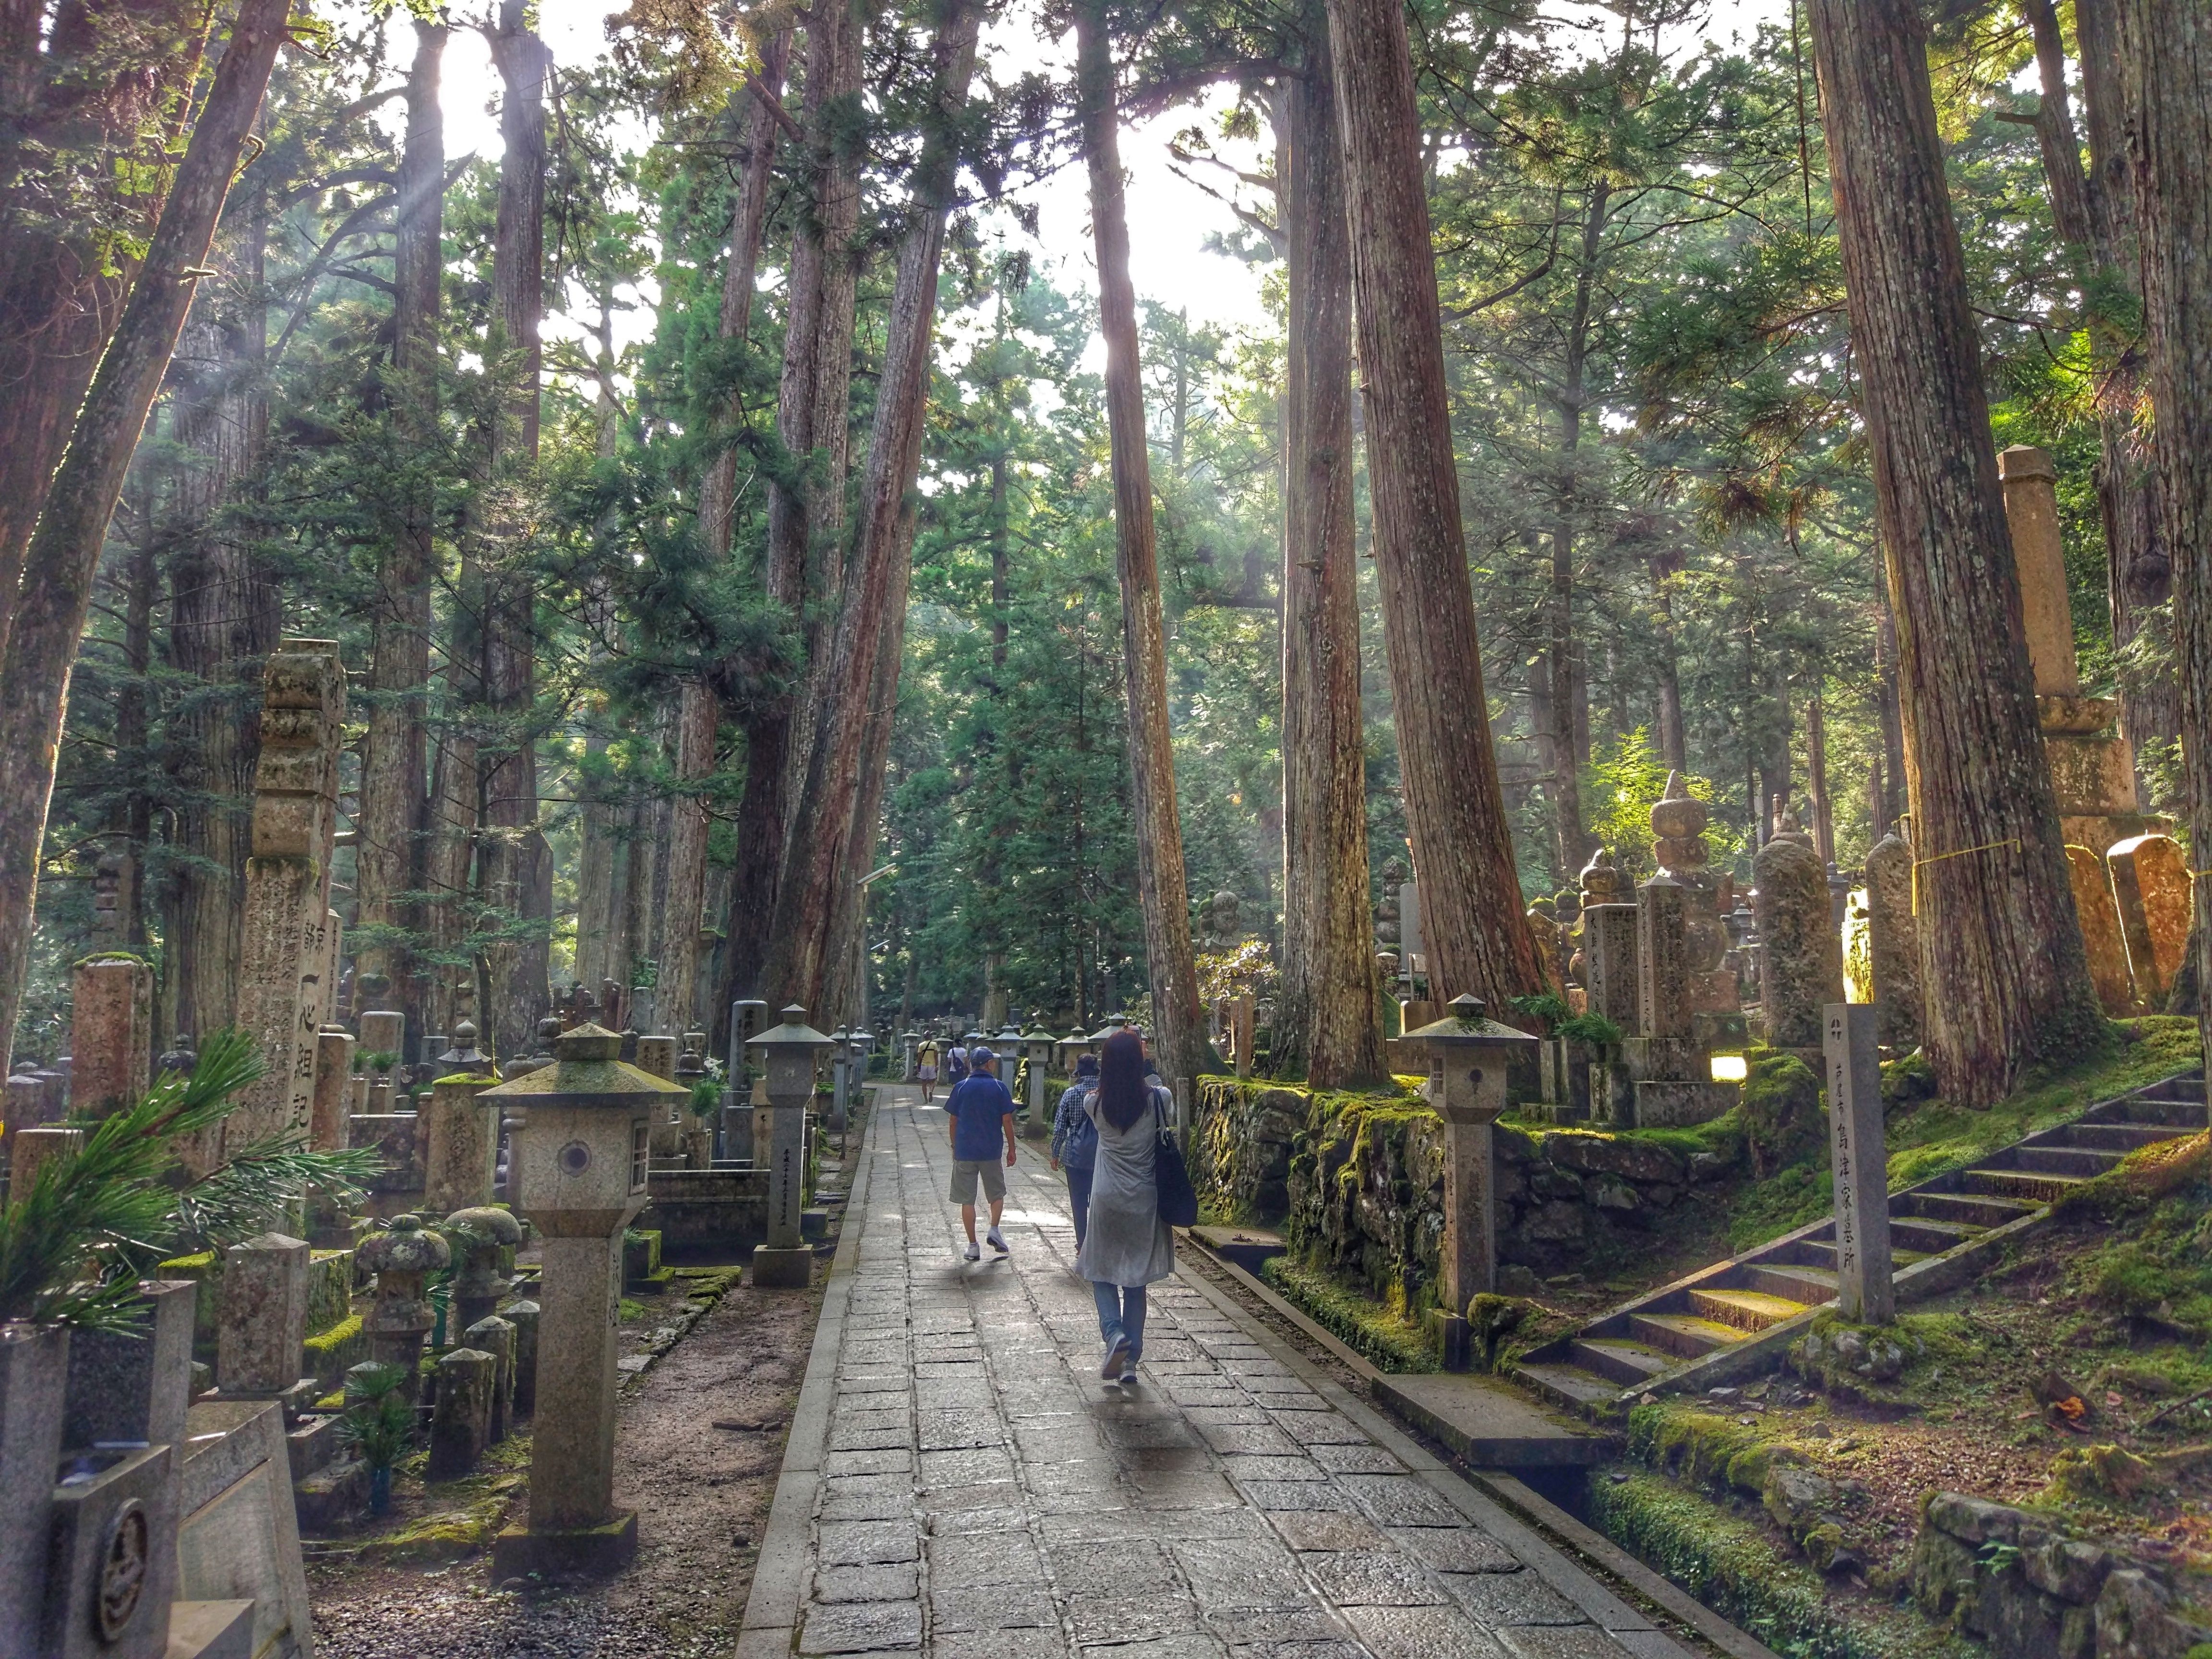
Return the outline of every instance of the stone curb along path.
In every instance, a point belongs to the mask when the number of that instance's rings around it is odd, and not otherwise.
[[[1007,1261],[961,1261],[957,1218],[944,1197],[951,1165],[941,1112],[884,1090],[869,1123],[740,1636],[737,1658],[919,1651],[952,1659],[1100,1652],[1127,1659],[1689,1659],[1686,1649],[1524,1521],[1462,1479],[1362,1402],[1278,1344],[1225,1295],[1192,1274],[1154,1285],[1141,1385],[1127,1392],[1097,1379],[1098,1344],[1090,1288],[1076,1278],[1064,1188],[1032,1152],[1009,1175]]]

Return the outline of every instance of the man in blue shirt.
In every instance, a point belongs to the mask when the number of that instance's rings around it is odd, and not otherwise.
[[[989,1205],[990,1223],[986,1237],[1000,1257],[1009,1253],[1000,1229],[1006,1187],[999,1159],[1002,1143],[1005,1167],[1013,1166],[1016,1158],[1013,1099],[996,1074],[996,1057],[991,1050],[978,1044],[969,1052],[969,1075],[954,1088],[945,1102],[954,1164],[950,1197],[959,1206],[967,1239],[964,1258],[971,1262],[980,1258],[975,1227],[978,1182]]]

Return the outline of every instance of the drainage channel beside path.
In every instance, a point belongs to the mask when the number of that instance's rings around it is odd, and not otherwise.
[[[1474,1488],[1267,1332],[1221,1291],[1190,1273],[1153,1286],[1139,1384],[1127,1391],[1097,1376],[1100,1346],[1090,1287],[1078,1278],[1064,1186],[1026,1142],[1009,1177],[1006,1259],[963,1261],[944,1115],[904,1090],[882,1089],[872,1115],[738,1650],[738,1659],[907,1651],[959,1659],[1092,1654],[1120,1659],[1679,1659],[1711,1651],[1613,1594],[1564,1548]]]

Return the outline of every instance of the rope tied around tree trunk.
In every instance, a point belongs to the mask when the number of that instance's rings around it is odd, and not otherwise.
[[[1927,866],[1974,854],[2021,845],[2018,837],[2011,837],[1932,855],[1915,861],[1911,874],[1911,913],[1917,917],[1920,912],[1920,871]]]

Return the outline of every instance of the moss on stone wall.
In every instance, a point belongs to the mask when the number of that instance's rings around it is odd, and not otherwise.
[[[1437,1354],[1423,1326],[1347,1288],[1336,1279],[1287,1257],[1276,1256],[1264,1263],[1262,1277],[1290,1303],[1385,1372],[1429,1372],[1437,1369]]]

